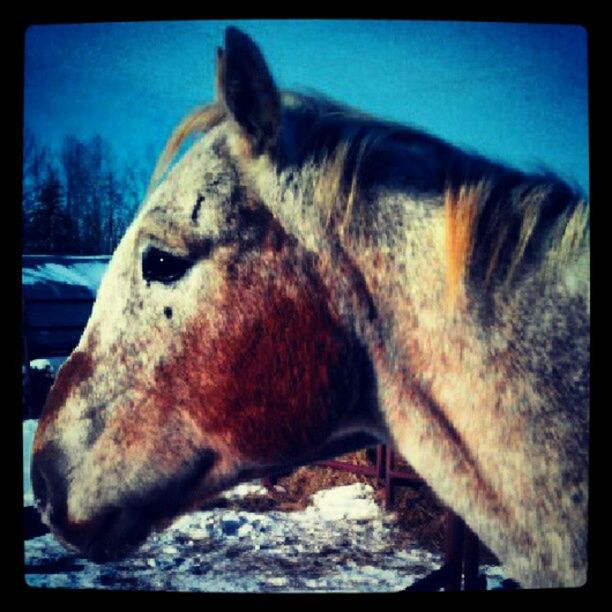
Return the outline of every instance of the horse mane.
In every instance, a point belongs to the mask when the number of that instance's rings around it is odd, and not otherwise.
[[[426,170],[418,188],[426,194],[437,194],[444,207],[445,229],[446,286],[449,305],[454,306],[468,281],[484,290],[494,287],[508,288],[527,271],[535,269],[548,280],[589,249],[589,206],[586,200],[552,173],[527,174],[460,149],[440,139],[414,128],[377,119],[339,104],[323,96],[302,96],[291,93],[291,107],[298,108],[308,116],[303,157],[316,158],[320,170],[314,191],[314,203],[326,228],[344,240],[359,240],[359,234],[371,212],[372,201],[368,199],[367,188],[377,180],[377,168],[386,165],[377,160],[390,148],[395,150],[385,158],[385,163],[394,156],[395,172],[411,174],[412,158],[404,164],[403,155],[419,148],[436,160],[443,169]],[[410,193],[408,181],[402,187]]]
[[[293,137],[277,162],[279,166],[313,164],[316,169],[312,201],[324,228],[344,241],[358,240],[372,213],[373,202],[367,197],[368,188],[378,183],[392,180],[387,167],[392,166],[404,191],[429,194],[444,206],[446,283],[448,302],[453,307],[469,282],[486,290],[496,286],[507,287],[534,265],[541,274],[551,276],[589,249],[589,203],[552,173],[526,174],[456,147],[421,130],[372,117],[320,94],[283,91],[281,100]],[[160,157],[150,183],[150,190],[158,184],[183,143],[193,134],[211,129],[227,117],[227,111],[219,101],[196,109],[185,117],[173,132]],[[414,168],[420,150],[433,159],[434,168]]]
[[[219,124],[226,116],[226,109],[218,102],[198,107],[186,116],[173,131],[158,159],[157,163],[151,177],[147,190],[147,196],[160,184],[166,172],[173,161],[176,157],[181,147],[189,137],[195,134],[209,130]]]
[[[498,178],[485,177],[475,182],[462,183],[458,187],[448,186],[444,193],[447,275],[447,294],[450,305],[454,305],[464,292],[468,281],[486,292],[495,287],[507,290],[526,273],[535,272],[544,283],[550,283],[571,264],[588,252],[590,244],[590,212],[588,203],[555,177],[515,175]]]

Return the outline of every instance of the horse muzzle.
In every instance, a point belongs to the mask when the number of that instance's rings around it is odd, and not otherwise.
[[[188,493],[193,487],[193,483],[206,474],[215,462],[215,454],[207,450],[201,451],[189,467],[174,475],[172,479],[145,492],[125,492],[116,505],[101,506],[92,517],[82,521],[73,521],[67,510],[69,466],[64,453],[51,442],[32,456],[31,479],[36,505],[44,522],[62,544],[82,556],[99,563],[117,560],[126,556],[144,542],[154,527],[166,524],[180,513],[189,499]]]

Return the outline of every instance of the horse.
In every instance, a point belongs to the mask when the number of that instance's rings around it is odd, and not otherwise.
[[[586,198],[551,173],[530,174],[464,150],[424,131],[372,117],[319,94],[279,90],[258,44],[232,26],[217,52],[214,101],[190,113],[174,131],[159,159],[147,196],[112,256],[80,342],[59,371],[37,426],[31,464],[33,491],[42,519],[65,546],[98,563],[125,557],[150,535],[233,485],[383,442],[390,442],[448,507],[458,514],[499,559],[508,575],[525,588],[581,587],[587,580],[590,319],[589,206]]]

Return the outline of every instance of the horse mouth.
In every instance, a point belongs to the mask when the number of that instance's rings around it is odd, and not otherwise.
[[[100,563],[119,560],[128,556],[140,546],[145,541],[152,530],[153,524],[148,522],[139,512],[128,509],[112,509],[98,522],[97,528],[82,549],[80,553],[93,562]]]
[[[95,563],[103,563],[120,560],[128,556],[138,548],[147,538],[153,528],[153,524],[147,520],[141,513],[132,509],[124,509],[114,508],[91,520],[80,523],[73,523],[69,521],[58,523],[47,522],[53,534],[64,547]]]
[[[189,509],[190,505],[190,495],[195,481],[205,477],[215,461],[215,454],[208,451],[202,451],[197,460],[187,469],[171,481],[145,493],[125,495],[120,505],[101,508],[95,516],[83,522],[71,521],[65,507],[55,512],[49,524],[54,535],[68,548],[96,563],[102,563],[119,560],[128,556],[144,543],[153,530],[162,529],[170,524],[173,519]]]

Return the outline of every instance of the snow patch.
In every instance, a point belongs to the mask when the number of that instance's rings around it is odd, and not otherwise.
[[[22,425],[23,437],[23,476],[24,498],[24,506],[34,506],[34,500],[30,478],[30,463],[34,437],[38,423],[36,419],[24,420]]]
[[[51,372],[53,372],[53,368],[51,362],[47,359],[39,358],[41,359],[35,359],[30,361],[30,368],[36,370],[41,370]]]
[[[108,266],[108,261],[70,262],[68,260],[66,264],[62,264],[47,262],[40,265],[34,268],[22,268],[22,281],[23,285],[33,285],[39,283],[58,283],[86,287],[94,297],[104,274]]]
[[[348,520],[364,520],[373,519],[381,516],[381,509],[373,499],[374,491],[372,486],[361,483],[357,483],[320,491],[312,495],[312,505],[307,510],[307,514],[317,514],[321,519],[329,521]]]
[[[229,499],[243,498],[250,495],[267,495],[267,490],[263,485],[252,483],[243,483],[223,493],[222,497]]]

